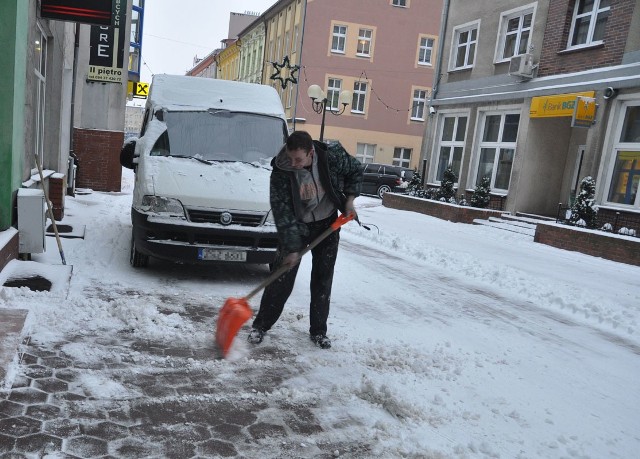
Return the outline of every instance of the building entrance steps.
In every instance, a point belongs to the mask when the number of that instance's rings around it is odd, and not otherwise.
[[[499,217],[490,217],[487,219],[476,219],[472,222],[475,224],[488,226],[525,235],[533,238],[535,234],[537,223],[543,219],[539,218],[536,218],[532,216],[526,216],[506,214],[503,214]]]

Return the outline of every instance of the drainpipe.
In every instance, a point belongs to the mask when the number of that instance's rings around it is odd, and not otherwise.
[[[303,49],[303,45],[304,41],[306,20],[307,8],[307,0],[304,0],[303,5],[304,9],[302,17],[301,37],[299,47],[299,62],[296,64],[301,68],[298,70],[302,71],[303,69],[302,63]],[[296,129],[296,122],[297,116],[298,100],[300,95],[299,88],[299,83],[301,78],[300,71],[298,74],[298,84],[296,85],[295,98],[295,102],[293,112],[293,121],[292,125],[294,132]]]
[[[439,88],[439,84],[441,77],[442,55],[444,47],[445,34],[447,28],[448,16],[450,4],[450,0],[445,0],[443,6],[440,31],[439,35],[438,54],[434,76],[435,78],[435,82],[430,99],[429,107],[434,99],[436,99],[437,92]]]

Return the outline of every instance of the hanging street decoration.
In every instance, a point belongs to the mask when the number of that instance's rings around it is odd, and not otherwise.
[[[282,63],[270,62],[274,66],[275,71],[270,77],[271,80],[279,80],[281,83],[283,89],[286,89],[288,82],[291,82],[291,84],[297,84],[298,82],[296,76],[296,74],[301,67],[297,65],[291,65],[288,56],[284,56]],[[285,76],[281,73],[284,68],[286,71]]]

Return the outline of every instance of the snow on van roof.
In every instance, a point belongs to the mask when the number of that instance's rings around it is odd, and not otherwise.
[[[153,77],[147,105],[175,110],[210,109],[208,108],[225,109],[235,111],[256,112],[280,117],[284,117],[284,112],[280,98],[274,88],[265,85],[207,78],[178,75],[158,74]]]

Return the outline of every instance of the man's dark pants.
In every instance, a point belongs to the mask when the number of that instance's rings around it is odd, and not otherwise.
[[[339,243],[339,229],[332,233],[312,250],[312,266],[310,288],[311,297],[310,304],[310,331],[311,336],[326,334],[334,269]],[[252,327],[266,331],[274,325],[282,313],[284,306],[292,291],[299,266],[298,263],[266,288],[261,299],[260,309],[253,323]],[[306,246],[325,231],[337,217],[333,217],[314,223],[308,223],[309,233],[304,242]],[[276,270],[282,263],[285,253],[279,252],[273,269]]]

